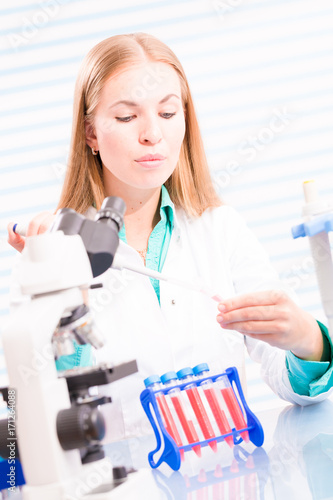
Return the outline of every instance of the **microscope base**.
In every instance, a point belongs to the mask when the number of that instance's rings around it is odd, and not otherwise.
[[[135,472],[129,473],[125,480],[115,485],[110,478],[112,477],[112,465],[108,458],[84,466],[82,476],[71,482],[66,484],[62,483],[34,486],[24,485],[22,491],[22,500],[64,500],[124,500],[144,500],[151,498],[158,500],[160,497],[160,491],[156,484],[151,471],[148,469],[143,469]]]
[[[102,493],[94,493],[83,496],[84,500],[144,500],[151,499],[158,500],[161,496],[161,491],[157,486],[152,473],[150,469],[143,469],[132,473],[127,477],[126,481],[115,487],[111,491]]]

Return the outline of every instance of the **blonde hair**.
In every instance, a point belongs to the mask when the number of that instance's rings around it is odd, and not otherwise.
[[[186,130],[176,168],[165,184],[171,199],[176,207],[182,207],[188,215],[199,216],[209,207],[221,206],[221,202],[214,189],[207,162],[188,82],[182,66],[173,52],[162,42],[151,35],[140,33],[113,36],[99,43],[88,53],[81,66],[75,87],[72,134],[67,171],[59,203],[58,208],[69,207],[83,214],[93,204],[99,209],[105,196],[101,161],[99,155],[93,155],[90,148],[86,143],[85,122],[93,126],[94,115],[104,83],[113,75],[126,67],[145,59],[169,64],[174,68],[180,78],[183,106],[185,113]]]

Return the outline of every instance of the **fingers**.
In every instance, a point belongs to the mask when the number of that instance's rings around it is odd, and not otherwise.
[[[236,297],[223,301],[218,305],[219,313],[216,318],[222,329],[235,330],[245,335],[267,341],[269,339],[273,342],[279,343],[277,338],[284,335],[289,331],[290,300],[286,294],[280,290],[269,290],[271,291],[257,292]],[[285,342],[281,338],[280,342]]]
[[[25,243],[25,239],[19,235],[13,232],[13,230],[14,222],[10,222],[7,226],[8,234],[8,238],[7,240],[10,245],[18,251],[20,252],[24,249]]]
[[[29,223],[26,236],[31,236],[44,233],[48,229],[52,223],[55,217],[52,213],[48,212],[42,212],[33,218]],[[18,234],[13,231],[14,222],[10,222],[7,226],[8,234],[8,243],[19,252],[22,252],[25,246],[25,238]]]
[[[251,294],[248,294],[233,298],[220,303],[218,307],[219,313],[216,319],[220,323],[223,328],[236,329],[240,328],[250,332],[256,333],[258,326],[250,327],[244,324],[263,322],[278,320],[283,323],[287,322],[290,310],[285,293],[278,291],[259,292]]]
[[[229,311],[225,310],[219,314],[217,318],[218,322],[222,323],[227,325],[228,324],[237,322],[265,320],[270,320],[276,317],[279,313],[279,307],[275,304],[273,305],[246,307],[234,310]]]
[[[41,212],[41,213],[34,217],[29,223],[27,232],[27,236],[31,236],[39,234],[46,232],[52,223],[54,219],[54,215],[49,212]]]
[[[219,313],[217,319],[222,329],[235,330],[248,337],[266,342],[271,345],[286,350],[291,350],[294,354],[302,359],[321,360],[323,349],[322,336],[316,320],[299,308],[283,290],[272,290],[263,292],[256,292],[236,297],[222,301],[218,306]]]
[[[279,302],[284,301],[287,297],[286,293],[282,290],[269,290],[265,291],[255,292],[238,296],[225,300],[220,303],[218,307],[220,311],[229,311],[243,308],[247,307],[260,306],[266,305],[265,306],[277,304]]]
[[[262,341],[264,335],[281,335],[284,331],[284,323],[278,320],[268,320],[266,321],[249,321],[229,323],[229,324],[220,323],[221,328],[226,329],[235,330],[245,335],[252,336],[258,336]]]

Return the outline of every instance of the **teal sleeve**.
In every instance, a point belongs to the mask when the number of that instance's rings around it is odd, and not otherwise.
[[[332,359],[333,349],[332,341],[327,328],[321,322],[317,321],[323,336],[324,346],[324,359],[330,359],[330,361],[322,361],[318,362],[312,361],[308,361],[298,358],[291,352],[287,350],[286,357],[286,365],[288,372],[289,380],[294,392],[300,395],[304,395],[313,397],[329,390],[333,385],[333,363]]]
[[[90,344],[80,345],[74,342],[75,349],[75,353],[70,355],[62,356],[56,360],[56,367],[58,371],[66,370],[81,366],[81,367],[92,366],[93,364],[93,356],[92,347]]]

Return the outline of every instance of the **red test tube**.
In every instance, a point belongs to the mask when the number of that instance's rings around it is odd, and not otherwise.
[[[236,430],[242,429],[247,427],[247,425],[239,403],[237,399],[233,389],[230,383],[228,376],[225,374],[215,380],[221,384],[221,392],[235,426]],[[245,442],[249,442],[249,435],[247,430],[240,433]]]
[[[178,378],[183,382],[189,382],[185,389],[190,402],[199,424],[205,439],[210,439],[215,437],[215,434],[206,411],[202,402],[198,389],[196,385],[193,381],[193,370],[189,366],[178,371],[177,374]],[[216,440],[208,441],[208,444],[214,452],[217,452],[217,444]]]
[[[234,446],[232,431],[229,423],[224,411],[221,407],[216,394],[212,379],[207,379],[200,384],[204,392],[213,414],[219,429],[222,435],[231,433],[230,435],[225,437],[224,439],[231,448]],[[200,376],[204,378],[208,376],[209,368],[207,363],[201,363],[193,368],[193,373],[199,378]]]
[[[161,376],[161,380],[165,387],[169,387],[171,388],[167,393],[170,397],[180,422],[185,434],[187,440],[189,444],[192,444],[199,441],[199,438],[192,421],[187,415],[186,407],[183,402],[180,388],[174,386],[177,384],[178,380],[177,374],[173,371],[171,371],[166,373]],[[201,457],[201,445],[197,445],[192,447],[197,456]]]
[[[164,393],[160,390],[162,385],[160,377],[156,375],[152,375],[144,380],[144,383],[147,388],[150,387],[154,392],[160,412],[161,412],[162,420],[166,430],[173,439],[178,447],[182,446],[182,442],[176,425],[167,403]],[[184,450],[180,449],[181,460],[184,460]]]

